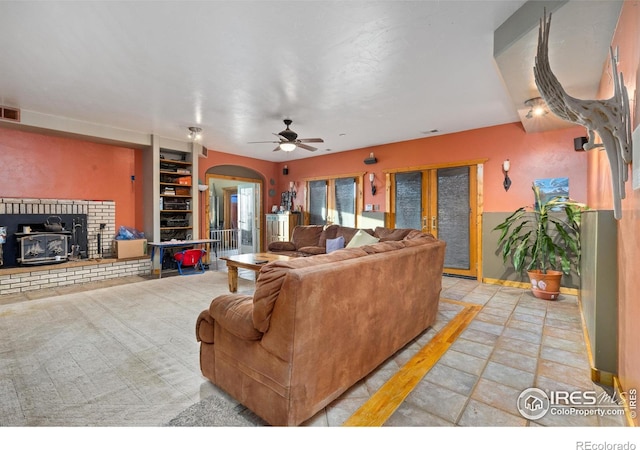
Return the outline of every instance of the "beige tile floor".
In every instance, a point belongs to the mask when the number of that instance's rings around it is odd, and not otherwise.
[[[198,364],[198,347],[194,331],[195,319],[216,295],[228,292],[223,263],[219,272],[209,271],[203,275],[146,280],[139,277],[71,289],[0,298],[0,427],[48,426],[163,426],[190,405],[212,395],[227,396],[201,376]],[[536,421],[525,420],[516,409],[516,398],[525,388],[534,387],[551,390],[593,390],[603,395],[605,389],[592,383],[576,297],[565,295],[556,302],[537,300],[526,290],[484,284],[464,279],[444,277],[442,297],[484,306],[478,315],[387,421],[386,426],[454,426],[473,427],[496,426],[576,426],[599,427],[625,426],[623,416],[549,415]],[[462,307],[442,301],[438,323],[303,425],[316,427],[341,425],[387,380],[403,366]],[[252,293],[252,273],[244,273],[239,280],[239,292]]]

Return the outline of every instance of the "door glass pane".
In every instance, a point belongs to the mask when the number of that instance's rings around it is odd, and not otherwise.
[[[456,167],[456,168],[437,169],[438,187],[438,238],[446,242],[445,267],[459,269],[470,269],[470,204],[469,167]]]
[[[355,217],[356,201],[356,184],[354,178],[335,179],[335,199],[336,219],[333,223],[348,227],[355,227],[356,223]]]
[[[253,225],[255,213],[254,208],[254,192],[253,185],[249,184],[238,184],[238,216],[240,237],[241,249],[241,253],[250,253],[255,251],[254,246],[254,229]]]
[[[309,187],[309,223],[313,225],[323,225],[326,223],[327,211],[327,195],[326,180],[320,180],[318,181],[310,181],[308,185]]]
[[[396,173],[395,178],[395,228],[407,228],[422,229],[422,172],[408,172],[406,173]]]

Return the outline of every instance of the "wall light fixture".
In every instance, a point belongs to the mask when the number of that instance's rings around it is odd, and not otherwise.
[[[510,177],[509,179],[508,173],[510,169],[510,163],[509,159],[505,159],[502,164],[502,168],[504,175],[504,180],[503,184],[505,191],[508,191],[512,183]]]

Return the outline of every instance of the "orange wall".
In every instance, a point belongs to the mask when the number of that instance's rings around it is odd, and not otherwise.
[[[631,180],[626,184],[626,198],[622,203],[622,217],[618,224],[618,264],[619,268],[618,283],[619,331],[619,377],[623,390],[627,390],[640,387],[640,329],[637,322],[640,318],[640,277],[638,277],[638,261],[640,261],[640,190],[633,191]],[[619,48],[619,59],[618,70],[623,73],[625,82],[631,102],[634,130],[640,123],[640,108],[637,104],[637,85],[640,75],[640,1],[624,1],[616,31],[611,46]],[[610,167],[605,152],[590,152],[588,164],[588,173],[589,183],[588,200],[601,209],[612,209],[610,178]],[[599,98],[609,98],[614,94],[611,82],[611,70],[608,64],[602,76]],[[635,161],[636,167],[640,161]],[[634,422],[638,425],[637,417]]]
[[[289,182],[294,180],[302,193],[302,179],[308,177],[375,171],[377,194],[372,196],[365,176],[365,203],[379,204],[382,212],[385,207],[385,191],[383,170],[478,159],[487,159],[484,168],[484,211],[491,212],[509,211],[532,203],[531,183],[536,179],[569,176],[570,196],[579,201],[586,202],[586,176],[587,158],[584,152],[574,152],[573,138],[585,135],[584,127],[574,127],[550,132],[526,134],[520,122],[503,125],[373,147],[346,152],[342,152],[287,162],[289,175],[281,175],[283,163],[279,165],[279,190],[288,190]],[[510,158],[512,186],[508,192],[504,192],[503,183],[502,162]],[[374,165],[365,165],[364,160],[372,151],[379,162]],[[298,195],[296,204],[304,203],[304,195]]]
[[[143,221],[138,216],[140,212],[136,206],[141,201],[136,192],[138,185],[142,187],[142,172],[136,170],[136,161],[140,150],[95,143],[74,139],[0,128],[0,197],[58,199],[112,200],[116,202],[116,227],[120,225],[142,227]],[[135,182],[131,182],[131,175],[135,175]]]

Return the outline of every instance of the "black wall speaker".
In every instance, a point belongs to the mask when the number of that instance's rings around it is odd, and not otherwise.
[[[583,145],[587,143],[589,138],[585,137],[579,137],[574,139],[574,150],[577,151],[584,151]]]

